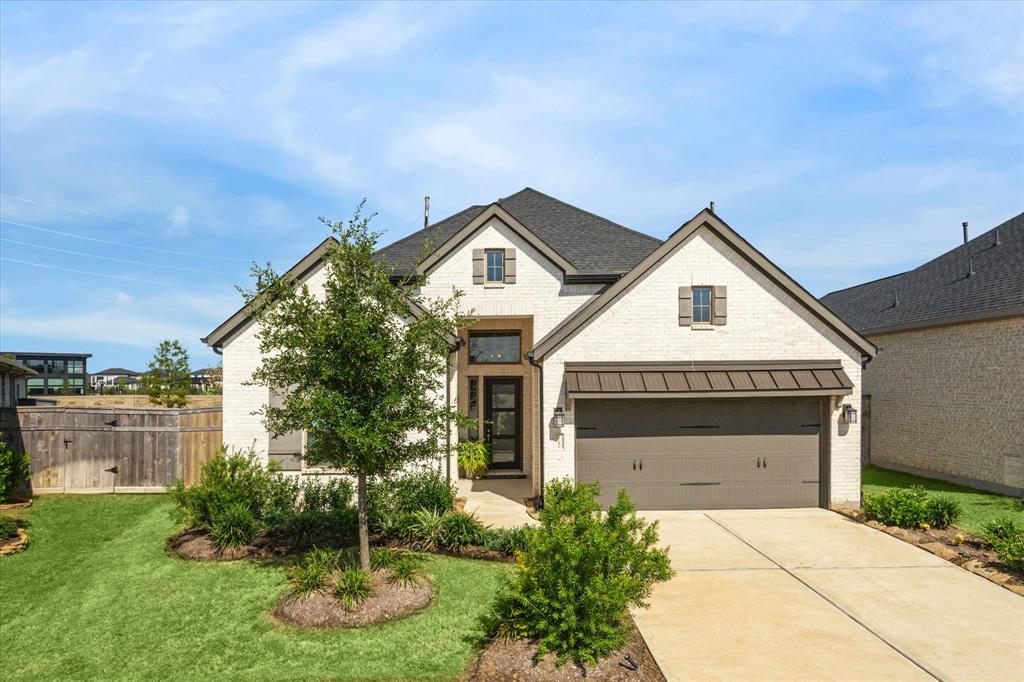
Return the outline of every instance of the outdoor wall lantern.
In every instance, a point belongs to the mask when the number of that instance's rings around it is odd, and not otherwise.
[[[563,408],[559,406],[554,408],[554,423],[555,427],[561,429],[564,425],[564,412]]]
[[[857,409],[850,405],[845,403],[842,410],[842,417],[845,422],[849,424],[857,424]]]

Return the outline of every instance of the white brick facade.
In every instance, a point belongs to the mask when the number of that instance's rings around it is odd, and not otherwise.
[[[680,245],[676,251],[580,333],[544,361],[544,403],[548,421],[556,404],[566,409],[566,427],[559,433],[553,429],[542,429],[545,439],[545,480],[575,474],[572,404],[566,406],[562,369],[565,362],[821,360],[839,360],[856,389],[842,401],[860,409],[860,353],[754,268],[730,247],[703,228]],[[860,501],[860,430],[840,422],[838,406],[834,403],[831,422],[831,496],[833,501]],[[725,326],[702,329],[678,326],[678,287],[699,285],[726,286],[728,293],[728,320]]]
[[[769,280],[725,242],[704,227],[693,234],[611,306],[544,360],[542,427],[530,435],[538,446],[543,438],[545,480],[576,474],[572,404],[565,404],[563,369],[565,362],[839,360],[854,386],[854,395],[831,401],[831,497],[833,501],[858,501],[860,494],[860,430],[839,420],[842,402],[860,409],[861,353],[781,288]],[[599,292],[603,285],[565,285],[561,270],[498,219],[492,219],[435,265],[423,293],[428,296],[449,296],[454,289],[464,292],[463,309],[477,317],[531,317],[535,344]],[[224,443],[240,447],[255,443],[258,450],[266,453],[269,440],[259,417],[252,414],[268,401],[266,389],[242,385],[260,364],[255,325],[249,325],[224,343]],[[678,287],[695,285],[727,286],[728,324],[707,329],[678,326]],[[513,248],[517,250],[516,283],[496,287],[472,284],[472,249]],[[566,425],[560,432],[550,425],[555,406],[566,408]],[[453,367],[450,384],[453,402],[461,385]],[[319,270],[308,280],[313,291],[322,290]],[[523,409],[536,410],[539,394],[524,403]],[[538,464],[527,473],[536,479]]]

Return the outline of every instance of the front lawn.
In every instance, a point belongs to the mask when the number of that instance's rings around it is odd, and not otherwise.
[[[0,637],[4,650],[2,669],[4,679],[374,679],[444,680],[456,678],[475,654],[474,643],[481,634],[478,618],[491,604],[505,565],[437,556],[430,558],[425,568],[438,584],[437,601],[425,611],[400,621],[360,630],[304,632],[272,623],[266,616],[287,588],[285,571],[281,566],[248,562],[200,564],[169,557],[163,543],[174,529],[168,495],[44,496],[18,515],[29,518],[32,545],[21,554],[0,559]]]
[[[986,523],[996,518],[1010,516],[1016,519],[1020,525],[1024,525],[1024,504],[1018,499],[998,494],[985,492],[947,482],[894,471],[869,465],[863,468],[862,479],[862,486],[864,494],[878,494],[896,488],[908,488],[915,485],[921,486],[930,494],[942,493],[947,494],[959,501],[962,507],[963,513],[956,525],[974,534],[981,534]]]

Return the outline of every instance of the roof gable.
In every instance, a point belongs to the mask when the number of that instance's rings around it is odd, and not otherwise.
[[[806,309],[866,356],[875,355],[875,347],[741,237],[710,210],[705,209],[683,225],[632,270],[576,312],[537,343],[531,352],[535,360],[543,360],[583,330],[602,313],[623,297],[645,276],[659,267],[692,235],[702,228],[707,229]]]
[[[823,303],[863,333],[880,333],[1024,313],[1024,212],[913,270],[827,294],[822,299]]]
[[[469,207],[423,230],[418,231],[376,252],[400,273],[409,273],[423,257],[424,247],[430,242],[437,248],[443,247],[447,242],[486,210],[499,207],[519,225],[573,267],[576,276],[607,276],[612,279],[630,270],[662,242],[657,239],[633,230],[527,187],[511,196],[500,199],[488,206],[478,205]]]

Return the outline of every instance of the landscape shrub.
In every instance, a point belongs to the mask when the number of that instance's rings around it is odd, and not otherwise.
[[[304,556],[302,561],[291,568],[289,576],[292,594],[299,596],[307,596],[324,588],[331,573],[339,568],[339,558],[336,552],[320,548],[313,548]]]
[[[962,505],[954,498],[947,495],[937,495],[926,499],[924,510],[926,523],[935,528],[942,529],[954,524],[960,517],[962,513]]]
[[[999,518],[985,525],[985,538],[992,546],[1002,563],[1009,567],[1019,571],[1024,571],[1024,527],[1019,524],[1012,518],[1007,516]]]
[[[247,544],[253,540],[260,529],[259,524],[249,507],[242,503],[235,503],[224,510],[215,518],[210,529],[210,538],[216,546],[222,549],[229,547],[237,547]]]
[[[409,553],[405,553],[396,560],[389,569],[389,582],[403,586],[413,586],[419,583],[422,573],[421,567],[422,563],[418,557]]]
[[[458,457],[457,456],[458,465],[469,479],[475,479],[487,472],[491,464],[491,451],[489,445],[481,441],[464,440],[459,442],[457,449]]]
[[[379,547],[371,549],[370,558],[371,569],[375,571],[390,568],[406,553],[402,550],[388,547]]]
[[[559,661],[594,662],[625,643],[629,607],[643,607],[655,583],[672,576],[667,550],[657,548],[657,523],[647,523],[634,513],[635,509],[623,490],[604,515],[597,500],[598,487],[565,479],[548,484],[540,526],[525,534],[525,547],[518,555],[517,566],[506,591],[497,600],[491,634],[527,638],[537,641],[539,655],[555,651]]]
[[[340,601],[345,609],[350,610],[373,595],[374,591],[371,580],[370,575],[364,571],[357,568],[352,568],[342,572],[338,575],[337,582],[333,591],[334,596]]]
[[[499,552],[513,557],[517,551],[521,551],[526,546],[526,536],[530,529],[526,525],[515,528],[484,528],[480,536],[480,544],[484,549]]]
[[[26,453],[19,453],[0,440],[0,502],[5,502],[10,499],[15,491],[27,485],[31,474],[30,456]]]
[[[473,514],[461,511],[451,511],[442,516],[440,522],[437,534],[437,541],[440,546],[448,550],[456,551],[475,544],[479,544],[485,527]]]
[[[211,530],[229,509],[242,506],[249,510],[252,518],[260,525],[281,524],[295,507],[298,494],[298,485],[272,468],[262,466],[258,460],[254,447],[243,450],[222,448],[217,455],[204,464],[199,481],[187,488],[179,479],[171,491],[179,518],[189,525]]]
[[[368,508],[371,524],[379,525],[381,515],[409,513],[424,509],[443,513],[453,508],[456,490],[453,483],[449,481],[437,470],[432,467],[425,466],[414,470],[390,477],[370,479],[367,486]]]
[[[18,528],[19,524],[17,520],[11,517],[0,515],[0,539],[7,539],[16,536],[16,529]]]
[[[425,549],[432,549],[438,546],[441,538],[441,532],[444,515],[436,510],[423,508],[409,514],[405,526],[402,531],[405,541],[416,543]]]
[[[923,487],[917,486],[907,488],[895,488],[876,495],[865,495],[863,509],[867,518],[876,520],[887,525],[914,528],[927,524],[931,527],[945,528],[957,521],[962,513],[962,507],[957,500],[947,495],[937,495],[929,498]]]

